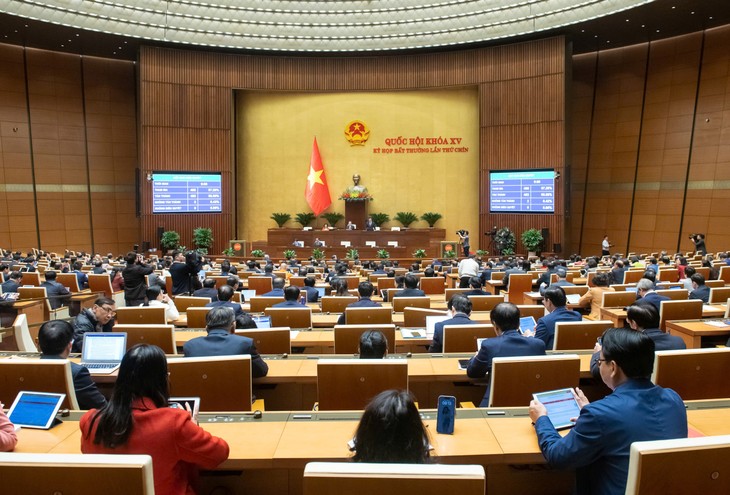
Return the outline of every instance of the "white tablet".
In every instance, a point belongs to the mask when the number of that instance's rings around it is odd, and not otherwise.
[[[168,401],[169,407],[181,409],[191,411],[192,418],[197,418],[199,412],[200,406],[200,397],[170,397]]]
[[[9,411],[8,416],[11,421],[14,425],[27,428],[48,429],[52,426],[58,411],[62,403],[65,398],[65,394],[44,393],[40,392],[20,391],[14,401]]]
[[[561,389],[533,394],[533,398],[541,403],[546,407],[548,416],[556,429],[563,429],[575,426],[575,422],[571,421],[571,418],[577,418],[580,414],[580,409],[571,388]]]

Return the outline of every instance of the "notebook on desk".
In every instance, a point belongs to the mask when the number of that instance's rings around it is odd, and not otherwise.
[[[108,374],[113,372],[119,368],[122,359],[126,351],[126,346],[127,334],[119,332],[85,332],[83,339],[83,344],[81,364],[87,368],[91,374]]]

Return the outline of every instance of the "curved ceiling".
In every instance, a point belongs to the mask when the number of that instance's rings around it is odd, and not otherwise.
[[[219,0],[212,2],[189,0],[14,0],[0,5],[0,11],[25,18],[43,21],[69,27],[153,41],[235,49],[298,52],[364,52],[445,47],[463,45],[544,32],[606,16],[649,3],[656,0],[354,0]]]

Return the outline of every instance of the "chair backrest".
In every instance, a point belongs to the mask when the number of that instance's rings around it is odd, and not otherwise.
[[[249,300],[250,308],[250,313],[262,313],[265,309],[270,307],[281,302],[284,302],[285,298],[283,296],[277,297],[264,297],[256,296],[258,297],[253,297]]]
[[[228,276],[210,276],[206,278],[209,278],[215,281],[215,287],[216,289],[227,284],[227,282]]]
[[[343,313],[347,305],[351,304],[358,301],[358,297],[352,296],[326,296],[321,298],[321,311],[324,313]]]
[[[248,279],[248,290],[256,290],[256,295],[261,295],[271,291],[272,289],[272,283],[273,279],[270,277],[250,276]]]
[[[70,361],[63,359],[1,359],[0,367],[0,401],[9,406],[21,390],[30,391],[67,394],[61,407],[71,409],[79,409],[74,387]]]
[[[524,292],[530,292],[532,289],[532,282],[533,278],[531,274],[510,274],[508,286],[508,301],[518,305],[524,304]]]
[[[516,357],[494,358],[492,363],[489,407],[517,407],[529,404],[533,393],[538,392],[578,386],[580,377],[580,359],[578,355],[572,354],[562,355]]]
[[[357,289],[360,282],[360,277],[358,276],[345,276],[341,277],[338,277],[339,279],[344,280],[347,282],[348,289]]]
[[[174,358],[168,359],[168,370],[170,374],[170,395],[181,397],[201,397],[200,407],[200,411],[251,411],[252,395],[251,357],[246,355],[226,356]]]
[[[589,287],[585,285],[578,285],[574,286],[562,286],[563,289],[566,294],[566,295],[571,294],[578,294],[582,296],[583,295],[589,290]]]
[[[0,453],[0,477],[3,481],[3,493],[16,493],[93,495],[99,492],[99,482],[103,480],[105,495],[154,495],[152,460],[149,455],[68,454],[33,454],[12,452],[14,453]]]
[[[428,295],[441,294],[445,294],[445,283],[443,277],[438,276],[436,277],[424,277],[420,279],[420,288]]]
[[[393,311],[397,313],[403,312],[405,307],[418,307],[426,309],[430,309],[430,303],[431,301],[429,297],[394,297],[392,300]]]
[[[75,273],[57,273],[57,277],[56,281],[61,284],[68,288],[72,292],[80,292],[81,288],[80,288],[78,283],[78,279]]]
[[[51,307],[47,295],[46,287],[26,287],[22,286],[18,288],[18,300],[42,300],[43,304],[44,320],[49,320]]]
[[[395,288],[395,277],[390,277],[384,276],[377,279],[377,287],[379,291],[382,290],[386,289]]]
[[[719,271],[718,281],[719,280],[723,280],[726,284],[730,284],[730,266],[722,266]]]
[[[27,315],[23,313],[19,313],[14,320],[12,327],[4,328],[0,329],[0,350],[7,351],[38,352],[30,332],[27,321]]]
[[[478,350],[477,339],[497,337],[493,324],[468,324],[466,325],[447,325],[443,326],[443,353],[475,352]]]
[[[358,324],[362,324],[366,325],[371,324],[392,324],[392,313],[390,308],[384,307],[357,307],[353,308],[345,308],[345,320],[348,325]]]
[[[212,308],[202,307],[189,307],[186,312],[187,322],[187,328],[191,329],[202,328],[206,328],[206,317],[208,313]]]
[[[166,324],[165,307],[147,307],[142,306],[138,307],[125,307],[116,309],[116,324]]]
[[[40,286],[41,283],[40,274],[39,272],[21,272],[21,285]]]
[[[334,328],[334,354],[358,354],[359,343],[362,333],[369,330],[376,330],[382,332],[386,338],[388,343],[388,353],[391,354],[395,353],[395,324],[384,324],[380,325],[336,325]]]
[[[179,296],[175,296],[173,300],[178,312],[182,313],[187,312],[188,308],[193,307],[205,307],[205,305],[211,302],[211,298],[207,297],[200,297],[177,295]]]
[[[702,315],[703,302],[697,299],[695,300],[673,301],[662,301],[660,305],[660,328],[666,332],[666,321],[673,320],[700,319]]]
[[[670,351],[656,351],[652,381],[661,386],[675,390],[683,400],[693,400],[723,398],[730,397],[730,382],[727,378],[727,372],[730,368],[730,348],[707,348],[703,349],[694,349]]]
[[[670,298],[672,300],[687,300],[689,292],[685,289],[663,289],[661,290],[656,290],[655,292],[660,295],[663,295]]]
[[[426,328],[426,320],[427,316],[442,316],[446,315],[445,310],[427,309],[412,307],[404,308],[403,314],[404,316],[404,322],[403,327],[408,328]]]
[[[709,304],[724,304],[730,297],[730,287],[720,287],[716,288],[710,288]]]
[[[726,283],[722,280],[706,280],[705,283],[706,286],[712,288],[721,288],[726,286]]]
[[[652,495],[660,493],[702,493],[713,494],[730,493],[730,479],[727,475],[730,470],[730,435],[642,442],[631,443],[626,495]]]
[[[89,288],[91,292],[99,293],[103,293],[104,296],[108,298],[113,298],[113,291],[109,274],[87,274]],[[57,276],[64,275],[69,275],[67,274],[60,274]],[[74,277],[75,280],[75,274]]]
[[[385,390],[393,389],[408,390],[408,364],[406,359],[319,359],[317,366],[317,382],[319,410],[363,410],[374,396]]]
[[[300,308],[266,308],[264,312],[267,315],[271,317],[271,327],[288,327],[292,329],[312,329],[312,312],[310,308],[306,307]]]
[[[486,295],[482,296],[475,295],[471,296],[467,296],[472,303],[472,311],[490,311],[498,304],[505,301],[503,295]]]
[[[677,268],[661,268],[658,273],[658,280],[660,281],[673,282],[677,282],[679,279],[679,272]]]
[[[545,307],[542,305],[518,305],[520,312],[520,317],[527,317],[531,316],[537,321],[539,318],[543,317],[546,313]]]
[[[289,327],[281,327],[279,328],[257,329],[248,329],[236,330],[234,333],[253,339],[257,351],[261,354],[291,354],[291,332]]]
[[[635,302],[637,296],[635,292],[619,291],[604,291],[602,295],[602,301],[601,306],[607,308],[620,308],[629,306]]]
[[[585,350],[594,348],[598,337],[601,337],[605,330],[614,326],[613,322],[605,320],[599,320],[595,321],[556,322],[554,335],[553,350]]]
[[[158,346],[167,354],[177,354],[177,351],[175,338],[174,325],[156,324],[116,324],[113,331],[127,333],[127,350],[137,344],[149,344]]]
[[[436,495],[446,493],[458,493],[462,495],[483,495],[485,491],[485,474],[483,466],[473,465],[435,464],[415,464],[351,463],[340,462],[336,463],[308,463],[304,469],[303,495],[343,494],[350,493],[377,493],[381,495]]]
[[[645,270],[628,270],[624,272],[624,279],[623,283],[628,284],[637,283],[643,276]]]
[[[472,289],[466,288],[447,288],[444,293],[445,295],[445,301],[448,302],[454,295],[458,294],[462,294]]]
[[[709,267],[699,266],[700,267],[695,267],[696,273],[702,274],[705,279],[706,280],[710,279],[710,269]]]

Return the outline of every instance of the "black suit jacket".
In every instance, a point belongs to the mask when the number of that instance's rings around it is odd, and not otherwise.
[[[54,281],[46,281],[41,284],[41,286],[46,288],[46,292],[52,309],[57,309],[68,301],[68,297],[62,297],[65,296],[70,296],[70,291],[66,287],[59,283]]]
[[[426,296],[425,292],[419,289],[404,289],[395,293],[392,297],[422,297]]]
[[[207,297],[211,298],[211,302],[217,301],[217,289],[213,288],[205,288],[194,291],[193,296],[198,297]]]
[[[19,289],[20,284],[14,280],[8,280],[1,285],[2,291],[4,293],[14,292],[18,292],[18,287]]]
[[[211,329],[206,337],[198,337],[189,341],[183,346],[184,354],[187,357],[223,356],[230,355],[243,355],[247,354],[251,355],[252,377],[254,378],[266,376],[268,370],[268,366],[257,352],[254,342],[250,338],[233,334],[224,329]]]
[[[72,374],[76,396],[80,409],[84,410],[93,409],[99,409],[105,406],[107,402],[105,397],[101,393],[93,381],[87,368],[81,365],[72,362],[71,365]],[[48,355],[41,355],[40,359],[65,359],[59,356]]]
[[[362,307],[360,308],[375,307],[383,307],[380,303],[372,301],[369,297],[364,297],[359,300],[346,306],[349,308],[355,308]],[[338,317],[337,324],[346,324],[346,316],[344,312]]]
[[[690,293],[688,297],[690,299],[699,299],[703,301],[706,305],[709,301],[710,293],[710,286],[702,285],[697,288]]]

